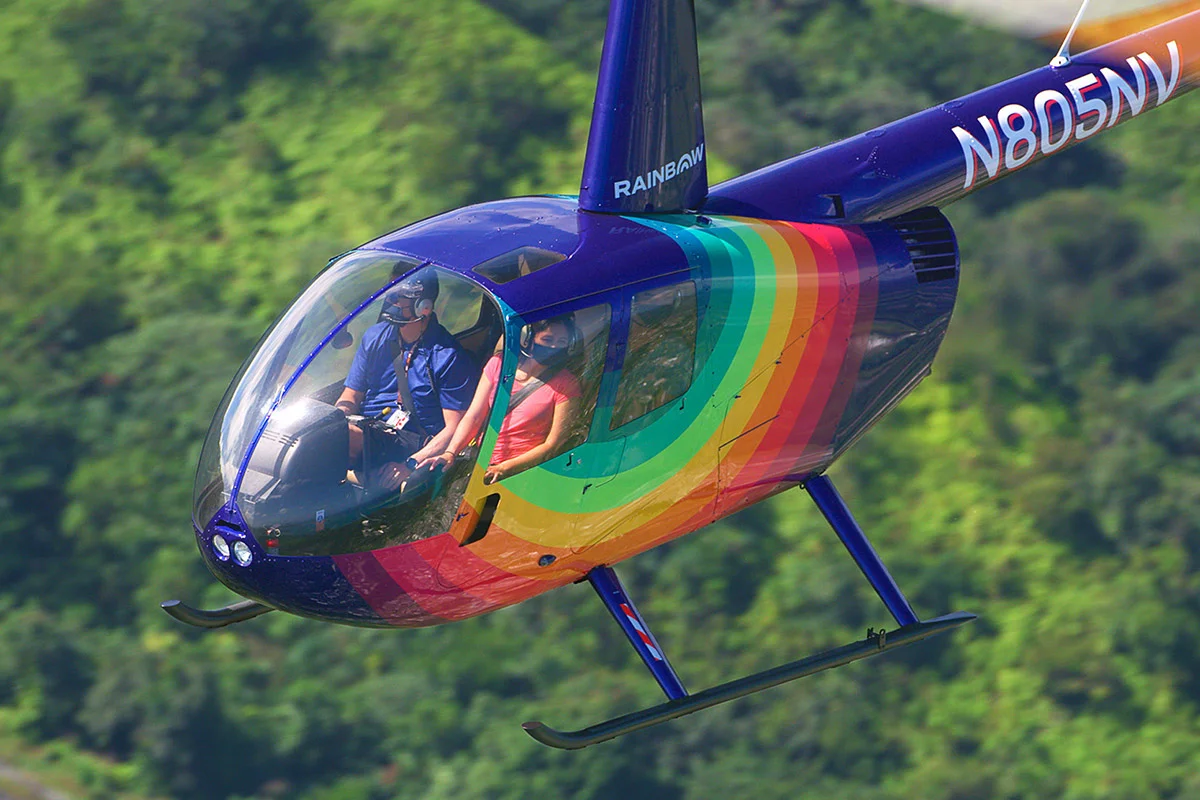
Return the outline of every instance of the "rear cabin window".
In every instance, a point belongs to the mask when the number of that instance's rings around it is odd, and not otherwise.
[[[504,284],[538,271],[565,259],[565,255],[540,248],[527,246],[519,248],[491,259],[475,267],[474,271],[496,284]]]
[[[682,396],[692,384],[694,370],[697,322],[696,288],[694,282],[687,281],[643,291],[634,295],[631,305],[630,326],[625,359],[613,409],[611,429],[616,429],[648,414]]]

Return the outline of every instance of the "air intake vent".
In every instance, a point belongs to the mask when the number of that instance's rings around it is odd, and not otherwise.
[[[957,278],[958,266],[958,255],[955,237],[949,222],[938,209],[930,207],[917,210],[888,221],[905,242],[914,265],[918,282],[923,283]]]

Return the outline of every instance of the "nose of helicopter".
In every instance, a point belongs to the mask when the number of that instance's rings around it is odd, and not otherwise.
[[[398,489],[379,478],[383,467],[396,468],[412,454],[404,425],[373,406],[370,392],[358,392],[355,382],[374,367],[394,370],[380,377],[379,404],[397,404],[395,371],[398,328],[386,313],[386,302],[397,283],[417,278],[439,289],[427,324],[462,361],[463,392],[475,393],[466,382],[496,346],[504,326],[496,300],[477,283],[452,272],[391,253],[361,250],[334,262],[283,315],[242,368],[218,410],[202,452],[195,485],[193,525],[199,547],[210,570],[229,588],[262,604],[306,616],[361,625],[427,626],[479,612],[479,602],[441,574],[442,563],[452,566],[459,540],[450,536],[475,466],[472,458],[413,470]],[[412,370],[422,377],[429,368],[416,361]],[[372,554],[387,550],[386,567]]]
[[[211,572],[230,589],[267,607],[317,619],[364,627],[425,627],[463,619],[518,602],[546,588],[549,574],[533,580],[529,575],[510,574],[485,562],[448,533],[371,552],[307,557],[277,556],[257,540],[234,505],[221,509],[204,530],[196,529],[197,543]],[[562,573],[559,585],[579,579],[583,574]]]
[[[482,612],[479,599],[449,582],[421,556],[416,545],[401,545],[390,549],[386,559],[369,552],[334,556],[291,557],[275,555],[254,537],[235,506],[223,508],[204,530],[196,530],[198,545],[210,570],[222,583],[234,591],[265,606],[316,619],[365,627],[424,627],[470,616]],[[430,540],[435,550],[440,545]]]
[[[235,504],[221,509],[203,529],[195,528],[197,543],[207,566],[218,580],[236,593],[270,607],[322,620],[374,627],[392,626],[398,622],[384,619],[368,604],[328,558],[281,558],[273,555],[251,534]]]

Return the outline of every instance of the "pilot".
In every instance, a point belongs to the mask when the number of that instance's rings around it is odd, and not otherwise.
[[[534,323],[522,337],[521,355],[513,381],[512,396],[484,478],[485,483],[493,483],[542,463],[560,452],[568,440],[572,421],[576,416],[581,390],[578,380],[565,365],[573,343],[580,340],[572,315],[565,315]],[[486,364],[470,407],[438,460],[448,467],[462,450],[481,432],[491,410],[500,375],[501,354],[497,353]]]
[[[372,437],[369,448],[372,464],[363,464],[365,470],[375,469],[372,485],[384,490],[395,490],[429,456],[445,452],[451,436],[469,406],[475,390],[476,369],[469,355],[462,351],[453,337],[438,321],[433,307],[440,288],[435,271],[428,267],[401,281],[386,294],[380,320],[365,332],[352,363],[336,406],[346,414],[384,420],[391,425],[391,435]],[[350,423],[350,463],[357,464],[364,450],[364,426]]]

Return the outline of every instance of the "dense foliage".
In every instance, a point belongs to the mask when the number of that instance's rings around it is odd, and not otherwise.
[[[0,759],[52,773],[82,796],[373,798],[1193,797],[1200,793],[1200,451],[1200,100],[1186,98],[950,209],[965,253],[961,300],[935,374],[833,471],[920,614],[969,608],[983,618],[959,634],[782,688],[578,754],[537,746],[516,728],[524,718],[580,726],[655,700],[658,691],[585,586],[570,587],[487,617],[421,632],[357,631],[274,614],[230,631],[199,633],[168,620],[156,602],[178,596],[217,605],[230,599],[202,568],[189,533],[190,484],[199,444],[226,383],[263,328],[331,255],[397,225],[480,198],[576,188],[606,7],[602,0],[179,0],[2,0],[0,13],[0,473]],[[699,3],[709,138],[718,173],[735,174],[1044,63],[1039,48],[887,0],[713,0]],[[857,638],[887,616],[804,495],[793,493],[628,563],[622,572],[689,686],[697,688]]]

